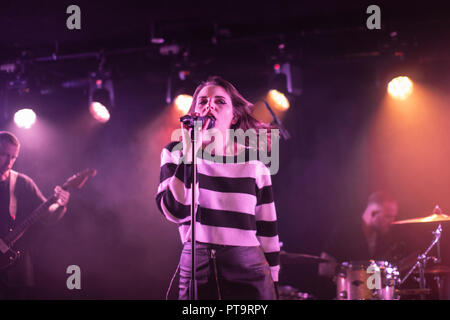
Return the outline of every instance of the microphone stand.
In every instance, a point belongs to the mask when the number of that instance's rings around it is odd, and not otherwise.
[[[280,130],[280,133],[282,137],[286,140],[287,140],[291,137],[289,133],[285,127],[283,125],[281,121],[276,115],[271,108],[268,103],[264,100],[263,102],[270,113],[273,119],[273,124],[276,124]]]
[[[195,121],[194,123],[194,127],[192,128],[190,137],[191,139],[192,156],[193,176],[191,188],[191,196],[192,194],[190,211],[191,215],[191,265],[191,277],[189,294],[190,296],[190,300],[198,300],[197,290],[196,267],[196,261],[195,257],[196,253],[196,248],[195,225],[196,218],[195,209],[195,189],[197,181],[197,169],[195,149]]]
[[[198,300],[197,284],[196,273],[196,244],[195,223],[196,219],[195,206],[195,188],[197,184],[197,174],[196,147],[195,145],[196,141],[196,137],[197,125],[200,124],[200,129],[203,129],[204,121],[207,125],[206,128],[208,129],[214,126],[215,120],[214,118],[209,116],[201,117],[197,114],[193,115],[187,115],[180,118],[180,121],[186,126],[192,129],[190,135],[190,139],[192,151],[191,159],[193,168],[193,175],[191,189],[191,203],[190,210],[191,222],[190,226],[191,230],[191,276],[189,294],[191,300]]]

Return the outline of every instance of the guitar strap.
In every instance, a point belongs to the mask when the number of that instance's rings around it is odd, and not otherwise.
[[[9,208],[10,214],[13,220],[15,220],[17,211],[17,200],[14,192],[18,174],[18,172],[11,170],[10,171],[10,203]]]

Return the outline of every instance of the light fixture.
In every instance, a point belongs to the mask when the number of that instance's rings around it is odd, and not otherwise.
[[[301,95],[302,92],[301,71],[298,67],[294,66],[289,62],[285,62],[281,63],[277,62],[272,65],[272,73],[269,79],[267,99],[275,108],[281,111],[286,111],[290,106],[290,100],[297,96]]]
[[[270,90],[267,96],[267,98],[275,108],[281,111],[285,111],[285,110],[289,109],[290,105],[289,101],[285,94],[275,89],[271,89],[273,90]]]
[[[36,109],[36,103],[38,100],[37,92],[34,87],[32,90],[29,80],[25,75],[23,65],[20,65],[21,69],[15,77],[15,79],[8,82],[4,102],[7,109],[5,114],[8,118],[10,114],[13,114],[13,120],[17,127],[24,129],[30,129],[36,122],[37,118],[36,113],[33,109]]]
[[[195,89],[196,85],[193,80],[191,71],[187,69],[183,68],[179,68],[169,76],[167,85],[166,98],[166,103],[170,104],[174,101],[174,106],[181,112],[187,113],[189,110],[192,103],[192,95]]]
[[[111,78],[111,73],[103,70],[104,59],[102,58],[100,63],[99,70],[96,72],[91,73],[89,80],[89,110],[92,116],[98,121],[103,123],[107,122],[110,118],[110,110],[114,107],[115,103],[114,98],[114,91],[113,82]]]
[[[28,108],[24,108],[17,111],[14,115],[14,121],[18,128],[29,129],[35,124],[36,120],[36,115],[34,111],[32,109]]]
[[[390,96],[398,100],[404,100],[410,96],[412,94],[413,90],[413,82],[406,76],[400,76],[393,78],[388,84],[387,90]]]
[[[89,109],[92,116],[98,121],[102,123],[106,123],[110,118],[110,114],[107,108],[102,104],[94,101],[90,104],[90,108]]]
[[[275,63],[273,66],[273,70],[271,78],[269,79],[270,83],[270,89],[275,89],[287,95],[288,94],[294,96],[300,96],[302,93],[302,86],[301,69],[290,62],[284,62],[282,63]]]
[[[175,98],[174,102],[176,109],[180,111],[183,115],[188,113],[189,110],[192,104],[193,98],[191,95],[184,94],[180,94]]]

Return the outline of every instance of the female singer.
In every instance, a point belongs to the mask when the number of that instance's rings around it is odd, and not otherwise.
[[[240,94],[231,83],[219,77],[210,77],[195,90],[189,114],[197,113],[202,117],[209,116],[214,118],[214,129],[208,131],[205,124],[199,131],[196,155],[203,154],[202,160],[197,162],[196,209],[195,237],[196,241],[196,277],[198,285],[198,299],[277,299],[276,286],[279,269],[279,242],[277,228],[277,219],[269,169],[259,158],[251,158],[250,154],[255,148],[260,149],[265,147],[248,143],[241,144],[230,138],[230,129],[254,130],[259,133],[261,129],[271,129],[268,125],[260,122],[251,116],[251,109],[253,105]],[[170,143],[162,150],[160,181],[156,198],[157,206],[168,220],[178,224],[181,240],[184,246],[181,254],[180,265],[179,299],[189,299],[191,272],[191,235],[190,220],[191,190],[193,165],[190,160],[192,153],[189,135],[186,129],[181,149],[179,141]],[[207,148],[214,142],[214,148]]]

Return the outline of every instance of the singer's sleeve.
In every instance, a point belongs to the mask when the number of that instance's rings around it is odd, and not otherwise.
[[[192,164],[185,164],[182,160],[182,146],[180,142],[172,142],[161,151],[161,160],[159,184],[156,196],[156,204],[163,215],[170,221],[177,223],[182,223],[190,220],[191,190],[192,175],[193,169]],[[196,188],[196,194],[198,198],[198,182]]]
[[[278,281],[278,275],[280,267],[280,260],[279,256],[280,250],[277,223],[277,217],[273,194],[270,173],[268,168],[261,164],[256,177],[256,188],[257,202],[255,210],[256,227],[257,231],[256,235],[260,243],[270,267],[273,281]]]

